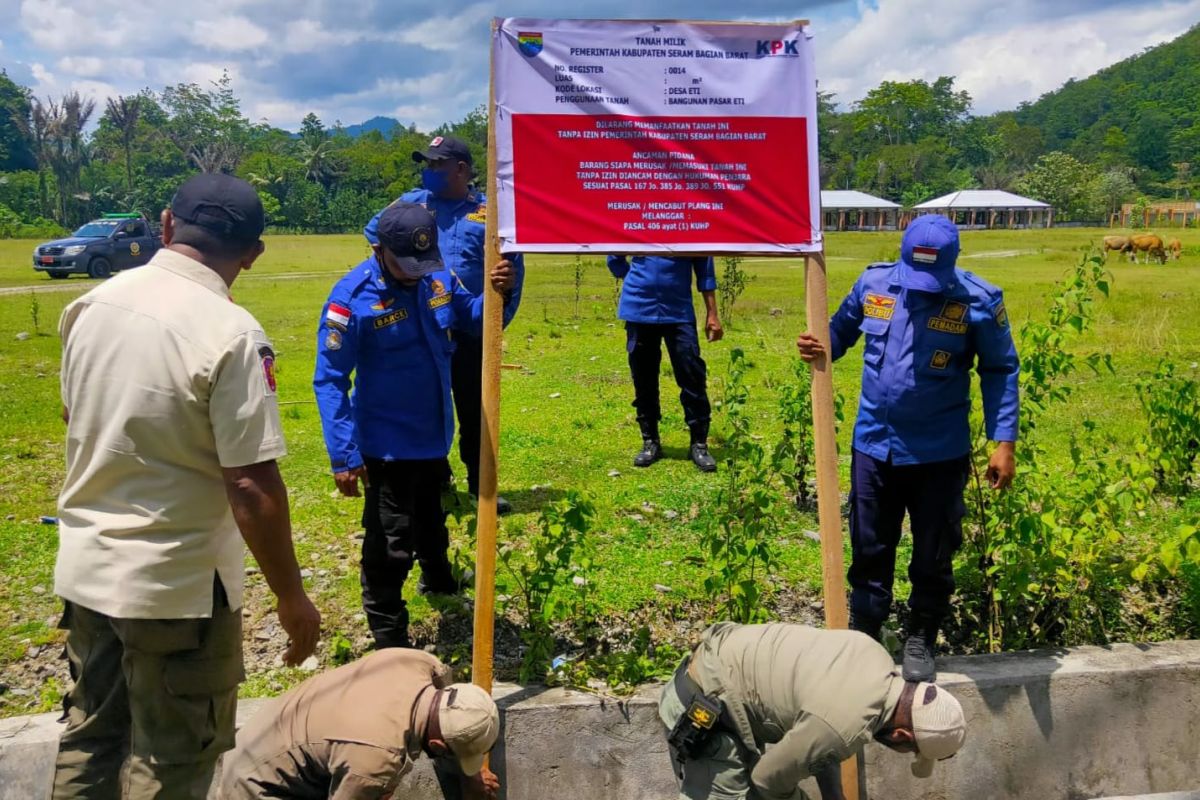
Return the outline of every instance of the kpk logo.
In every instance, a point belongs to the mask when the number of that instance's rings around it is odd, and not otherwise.
[[[756,56],[768,56],[799,57],[799,39],[795,39],[786,41],[778,40],[758,40],[756,47]]]
[[[519,48],[523,55],[530,58],[536,57],[543,50],[543,36],[541,32],[518,32],[518,38]]]

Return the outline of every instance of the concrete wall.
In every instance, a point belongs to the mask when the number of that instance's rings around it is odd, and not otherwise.
[[[1070,800],[1200,789],[1200,642],[1175,642],[1145,646],[1119,645],[1062,651],[944,659],[940,681],[961,699],[970,725],[967,744],[956,758],[939,766],[932,780],[918,781],[909,774],[909,759],[871,744],[864,755],[865,784],[873,800],[1005,800],[1009,799]],[[504,712],[505,742],[494,755],[494,769],[503,777],[508,800],[666,800],[677,796],[656,711],[657,687],[647,687],[630,699],[616,700],[560,690],[502,687],[496,692]],[[0,800],[25,800],[47,796],[58,726],[52,715],[0,721]],[[400,794],[405,800],[432,800],[441,796],[427,762],[423,761]],[[255,711],[252,702],[243,704],[244,715]]]

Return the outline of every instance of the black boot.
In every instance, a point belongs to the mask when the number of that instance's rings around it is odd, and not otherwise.
[[[659,439],[658,426],[656,422],[639,421],[643,439],[643,448],[635,457],[633,463],[635,467],[648,467],[662,458],[663,454]]]
[[[936,679],[935,650],[941,619],[924,615],[914,615],[909,624],[909,634],[904,647],[902,675],[906,681],[915,681],[932,682]]]
[[[708,451],[707,443],[708,425],[704,423],[691,426],[691,435],[690,458],[697,468],[703,472],[714,472],[718,468],[715,460]]]
[[[367,621],[375,642],[375,646],[377,650],[392,648],[410,648],[411,644],[408,631],[409,618],[407,610],[403,609],[399,613],[386,615],[367,611]]]
[[[881,643],[883,620],[870,617],[851,611],[849,625],[850,630],[858,631],[866,634],[876,641]]]

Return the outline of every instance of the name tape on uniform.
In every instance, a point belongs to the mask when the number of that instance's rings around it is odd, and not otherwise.
[[[373,326],[377,330],[389,326],[403,320],[407,319],[408,314],[406,309],[400,308],[383,315],[374,318]]]

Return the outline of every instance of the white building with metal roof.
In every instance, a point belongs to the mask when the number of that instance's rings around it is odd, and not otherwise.
[[[916,214],[935,213],[943,215],[955,222],[960,228],[975,229],[1048,227],[1053,223],[1053,209],[1049,204],[1001,190],[961,190],[915,205],[913,210]]]
[[[863,231],[896,230],[899,223],[899,215],[901,208],[899,204],[860,191],[848,190],[822,190],[821,199],[823,215],[823,230],[834,231],[859,230]]]

